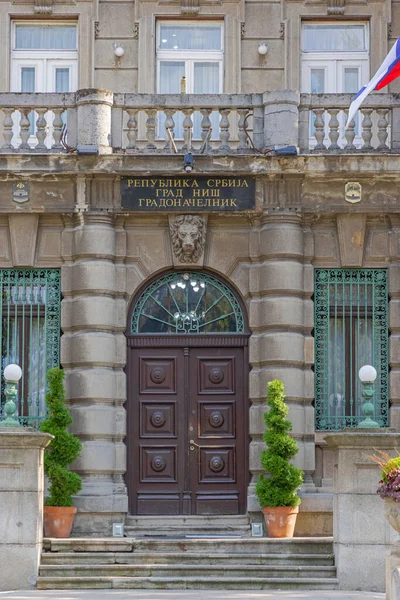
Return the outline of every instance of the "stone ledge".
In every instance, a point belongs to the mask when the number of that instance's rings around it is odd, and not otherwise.
[[[0,449],[13,448],[44,448],[48,446],[55,437],[46,433],[42,433],[30,428],[0,428]]]
[[[310,494],[300,495],[302,501],[300,505],[300,512],[318,512],[331,513],[333,510],[333,494],[325,493],[316,493],[314,494]]]

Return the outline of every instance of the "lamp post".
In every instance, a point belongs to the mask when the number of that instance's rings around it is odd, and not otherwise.
[[[21,368],[15,364],[10,364],[4,369],[5,387],[5,393],[6,401],[4,409],[5,417],[0,423],[0,427],[19,427],[20,424],[16,417],[17,403],[17,397],[18,393],[17,388],[18,382],[21,378],[22,374]]]
[[[379,428],[379,424],[371,419],[371,417],[374,413],[374,407],[372,400],[374,392],[373,385],[377,375],[376,369],[370,365],[363,365],[359,371],[359,378],[363,387],[362,394],[364,401],[362,408],[362,412],[366,418],[358,424],[358,428]]]

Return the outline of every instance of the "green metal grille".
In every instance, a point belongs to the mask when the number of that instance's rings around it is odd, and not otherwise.
[[[144,290],[137,302],[132,315],[131,324],[131,333],[158,334],[239,333],[244,332],[244,319],[240,305],[235,295],[223,282],[208,274],[197,272],[187,272],[183,273],[173,273],[163,276],[152,283]]]
[[[356,426],[364,418],[361,411],[362,404],[361,387],[358,375],[359,368],[367,363],[373,365],[377,371],[377,378],[374,387],[375,420],[382,426],[388,426],[388,294],[387,271],[383,269],[315,269],[315,417],[317,430],[335,430]]]
[[[22,425],[38,426],[45,416],[46,377],[48,369],[59,365],[60,327],[60,271],[56,269],[0,269],[0,292],[2,301],[0,307],[1,374],[2,380],[1,407],[3,411],[4,397],[4,386],[3,371],[8,364],[15,363],[21,366],[23,374],[19,384],[18,417]]]

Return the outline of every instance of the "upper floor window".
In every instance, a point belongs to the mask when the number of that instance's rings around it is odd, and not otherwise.
[[[19,23],[15,23],[14,34],[15,32],[13,50],[71,50],[75,51],[77,49],[76,30],[76,25],[60,25]]]
[[[215,94],[223,92],[223,22],[212,21],[206,22],[183,22],[159,21],[157,29],[157,92],[163,94],[175,94],[180,93],[183,87],[188,94]],[[175,126],[174,131],[176,138],[183,138],[183,115],[180,111],[174,115]],[[201,115],[198,111],[193,114],[193,137],[198,140],[201,136]],[[212,138],[218,138],[219,115],[214,111],[210,117],[213,134]],[[165,118],[162,112],[159,116],[159,138],[164,137],[164,126]]]
[[[368,29],[367,24],[305,23],[302,30],[302,91],[308,93],[356,93],[369,78],[369,60]]]
[[[50,23],[28,22],[14,22],[12,32],[11,79],[11,90],[18,92],[55,92],[59,93],[77,91],[77,62],[78,58],[77,47],[77,28],[75,23]]]
[[[303,25],[303,42],[302,46],[303,52],[364,52],[368,50],[367,44],[366,25],[362,24],[343,24],[323,23],[317,24],[312,23]]]
[[[207,93],[221,93],[223,89],[223,30],[222,23],[216,22],[205,22],[201,23],[158,21],[157,40],[158,92],[168,94],[181,92],[181,81],[184,76],[186,80],[186,93],[202,94]]]
[[[369,80],[369,51],[368,24],[346,23],[303,23],[302,34],[302,45],[301,82],[302,92],[316,94],[339,93],[349,93],[353,95]],[[362,145],[361,130],[361,118],[358,114],[355,123],[355,129],[356,137],[354,141],[356,146]],[[345,116],[342,110],[338,115],[340,136],[339,145],[343,142],[345,120]],[[314,146],[316,142],[314,136],[314,124],[315,118],[311,115],[310,122],[310,147]],[[329,116],[325,115],[325,142],[329,147],[328,128]]]

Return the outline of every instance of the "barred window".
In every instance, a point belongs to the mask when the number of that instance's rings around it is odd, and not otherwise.
[[[361,388],[358,373],[360,367],[366,364],[372,364],[377,371],[377,377],[374,387],[374,398],[375,414],[372,418],[382,426],[388,426],[388,302],[387,271],[383,269],[316,269],[315,274],[315,414],[317,430],[336,430],[348,427],[356,427],[363,418]]]
[[[0,305],[1,382],[1,413],[4,405],[4,369],[8,364],[15,363],[22,368],[22,377],[19,384],[18,417],[22,425],[37,426],[45,415],[46,376],[48,369],[59,365],[60,325],[60,271],[56,269],[0,269],[0,292],[2,301]]]

